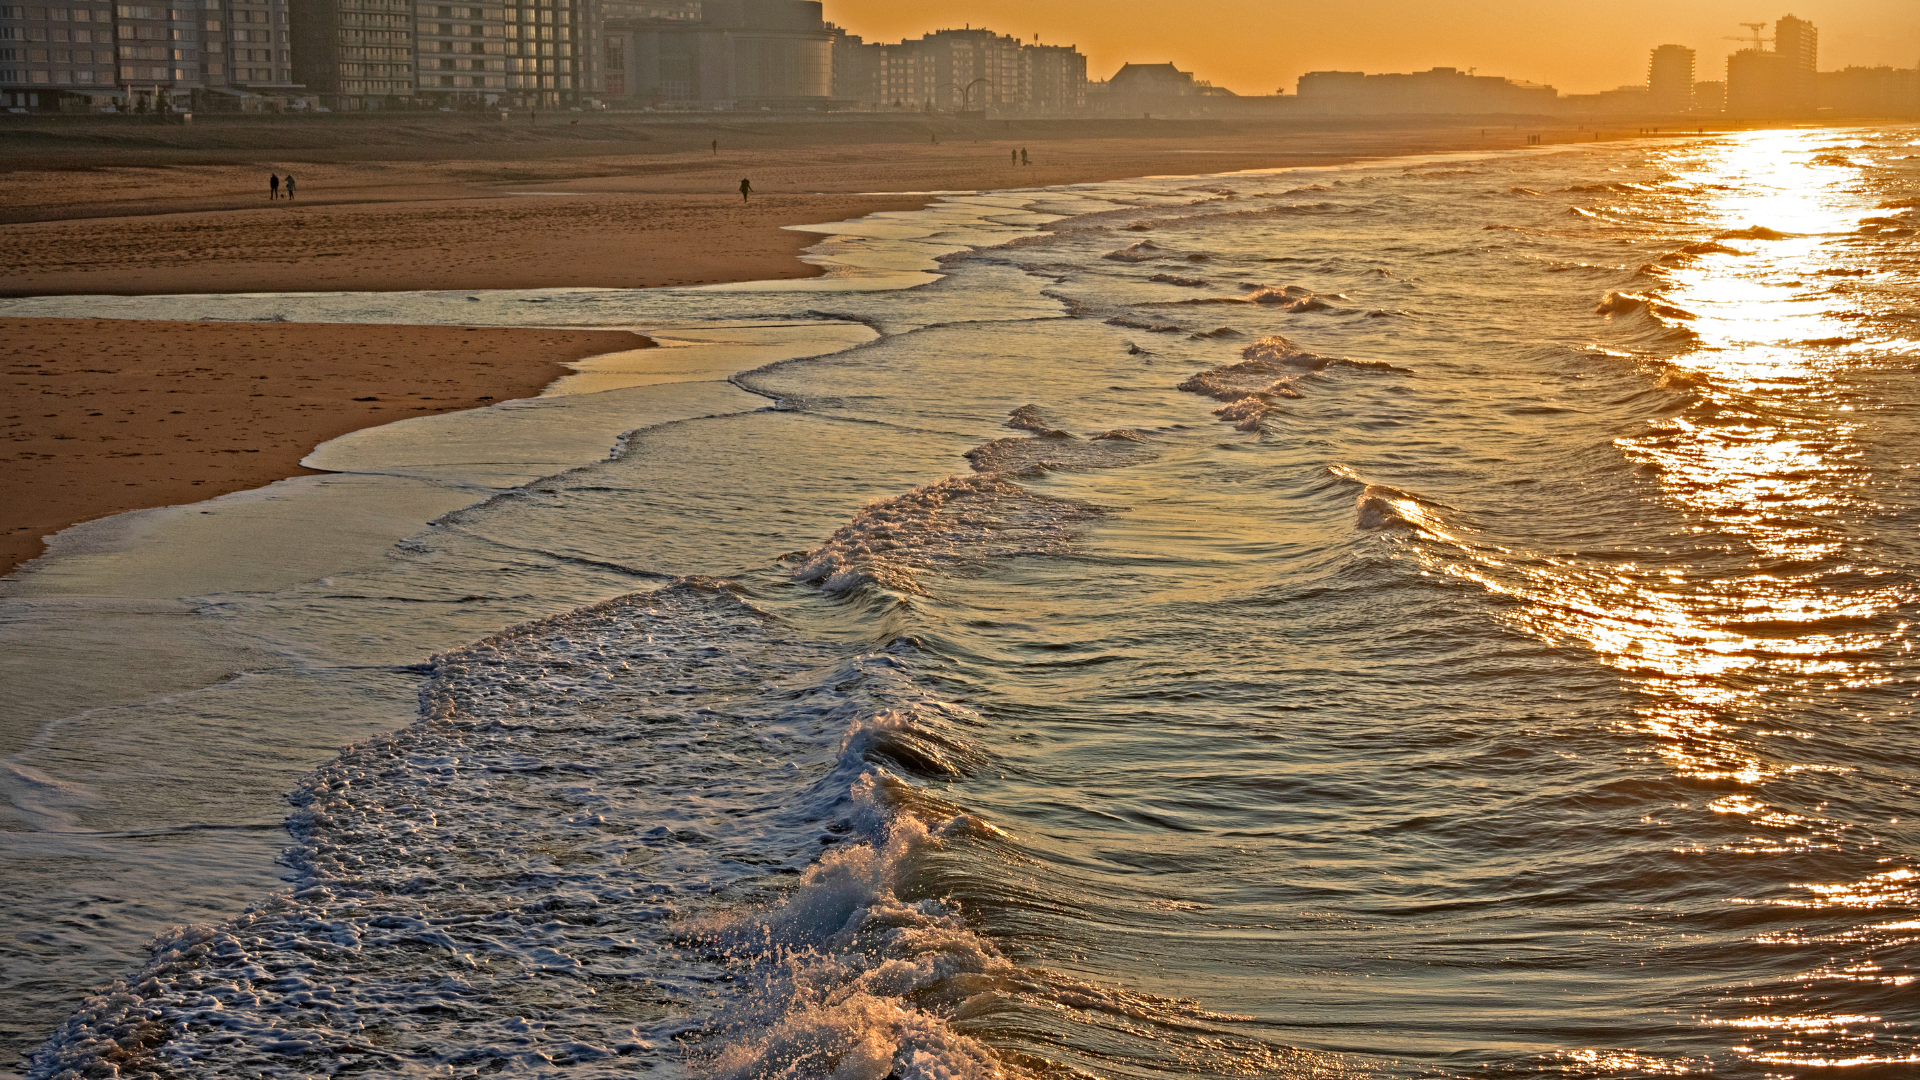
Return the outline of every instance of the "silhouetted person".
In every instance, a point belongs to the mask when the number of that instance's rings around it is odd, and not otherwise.
[[[294,178],[291,174],[287,174],[283,179],[283,183],[286,197],[289,201],[294,198],[295,188],[295,182]]]
[[[269,183],[270,193],[270,200],[277,200],[279,196],[280,179],[277,173],[270,173],[270,179]]]
[[[1020,163],[1023,167],[1030,165],[1030,161],[1027,150],[1024,147],[1019,150]]]
[[[744,202],[748,201],[749,197],[752,192],[751,184],[749,179],[743,178],[740,183],[739,190],[742,196]]]
[[[717,138],[712,143],[712,154],[717,157]]]
[[[1017,150],[1010,150],[1010,164],[1017,166],[1019,163],[1019,155]]]

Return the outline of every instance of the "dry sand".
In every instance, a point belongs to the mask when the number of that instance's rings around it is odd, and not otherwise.
[[[816,238],[780,226],[842,220],[866,213],[925,206],[929,192],[1029,187],[1133,177],[1346,162],[1366,157],[1521,146],[1534,130],[1445,120],[1303,124],[1197,121],[640,123],[629,118],[590,115],[578,124],[535,129],[449,116],[381,122],[360,118],[262,123],[239,119],[191,127],[0,124],[0,235],[9,259],[0,273],[0,295],[656,286],[804,276],[818,272],[793,258]],[[267,200],[269,171],[298,176],[297,200]],[[1034,165],[1011,166],[1009,152],[1025,148]],[[744,176],[757,193],[744,203],[736,191]]]
[[[1218,121],[682,120],[589,114],[530,125],[434,114],[401,117],[219,118],[180,128],[127,119],[0,117],[0,296],[650,286],[797,277],[819,272],[794,257],[817,237],[781,228],[922,206],[936,193],[1348,162],[1361,158],[1520,147],[1535,133],[1548,142],[1590,141],[1599,133],[1437,118],[1291,122]],[[9,382],[4,421],[14,454],[0,480],[0,574],[40,551],[40,536],[104,514],[205,498],[298,474],[298,461],[317,443],[364,425],[534,393],[559,372],[553,362],[634,347],[634,335],[599,332],[0,319]],[[298,177],[296,201],[266,199],[269,171]],[[1015,167],[1008,156],[1023,148],[1034,164]],[[740,199],[740,178],[751,178],[756,196]]]
[[[476,407],[492,400],[531,396],[566,371],[558,362],[653,344],[628,332],[355,325],[147,322],[65,319],[0,319],[0,360],[4,360],[6,457],[0,472],[0,574],[41,553],[41,537],[72,524],[127,510],[196,501],[301,474],[300,460],[319,443],[356,429],[407,417]]]

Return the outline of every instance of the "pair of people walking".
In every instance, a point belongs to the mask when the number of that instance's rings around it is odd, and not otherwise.
[[[295,196],[295,179],[291,173],[282,177],[276,173],[270,173],[269,187],[270,191],[270,200],[276,200],[280,198],[284,189],[285,198],[292,200]]]

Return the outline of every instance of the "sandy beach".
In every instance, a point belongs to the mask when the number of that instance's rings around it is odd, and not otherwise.
[[[0,126],[0,143],[16,166],[0,174],[0,239],[10,253],[0,295],[115,294],[572,287],[636,288],[806,276],[818,271],[794,258],[817,238],[781,228],[924,206],[934,192],[1032,187],[1127,178],[1341,163],[1369,157],[1519,147],[1534,130],[1446,120],[1288,124],[1193,121],[644,123],[591,115],[577,125],[531,130],[453,117],[387,122],[355,119],[89,129],[73,125]],[[269,201],[267,175],[293,172],[298,199]],[[1600,135],[1571,129],[1547,133],[1555,141]],[[749,178],[756,194],[742,201],[737,186]],[[1011,156],[1024,148],[1032,165],[1015,166]]]
[[[299,461],[319,443],[356,429],[412,416],[472,408],[497,400],[530,396],[565,371],[560,362],[653,344],[627,332],[438,327],[140,322],[122,320],[0,319],[0,352],[6,375],[7,466],[0,473],[0,573],[41,552],[42,537],[72,524],[127,510],[196,501],[303,473]]]
[[[784,228],[925,206],[938,193],[1347,162],[1370,157],[1515,148],[1535,134],[1550,142],[1585,141],[1605,134],[1444,119],[1272,123],[1205,121],[711,121],[663,123],[594,114],[526,127],[450,116],[217,119],[190,127],[30,118],[0,124],[0,241],[9,253],[0,296],[667,286],[802,277],[820,272],[795,258],[818,237]],[[101,515],[210,497],[296,474],[299,459],[319,441],[396,418],[531,394],[561,372],[555,362],[635,347],[633,334],[358,326],[239,326],[16,319],[2,323],[14,403],[6,418],[14,456],[1,485],[5,568],[38,554],[41,536]],[[297,199],[267,199],[268,173],[297,176]]]

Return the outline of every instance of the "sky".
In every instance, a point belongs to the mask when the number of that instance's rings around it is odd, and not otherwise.
[[[1722,79],[1725,55],[1742,47],[1723,38],[1750,33],[1738,24],[1773,20],[1790,13],[1814,23],[1820,34],[1820,68],[1825,71],[1851,65],[1913,67],[1920,63],[1920,0],[1454,0],[1348,0],[1335,4],[1272,0],[837,0],[825,0],[825,17],[870,41],[893,42],[934,30],[972,25],[1048,44],[1076,45],[1089,57],[1089,78],[1106,79],[1125,62],[1168,63],[1241,94],[1269,94],[1283,86],[1292,94],[1299,74],[1315,70],[1413,71],[1445,66],[1554,85],[1564,93],[1586,93],[1644,82],[1648,51],[1659,44],[1682,44],[1697,50],[1697,79]]]

